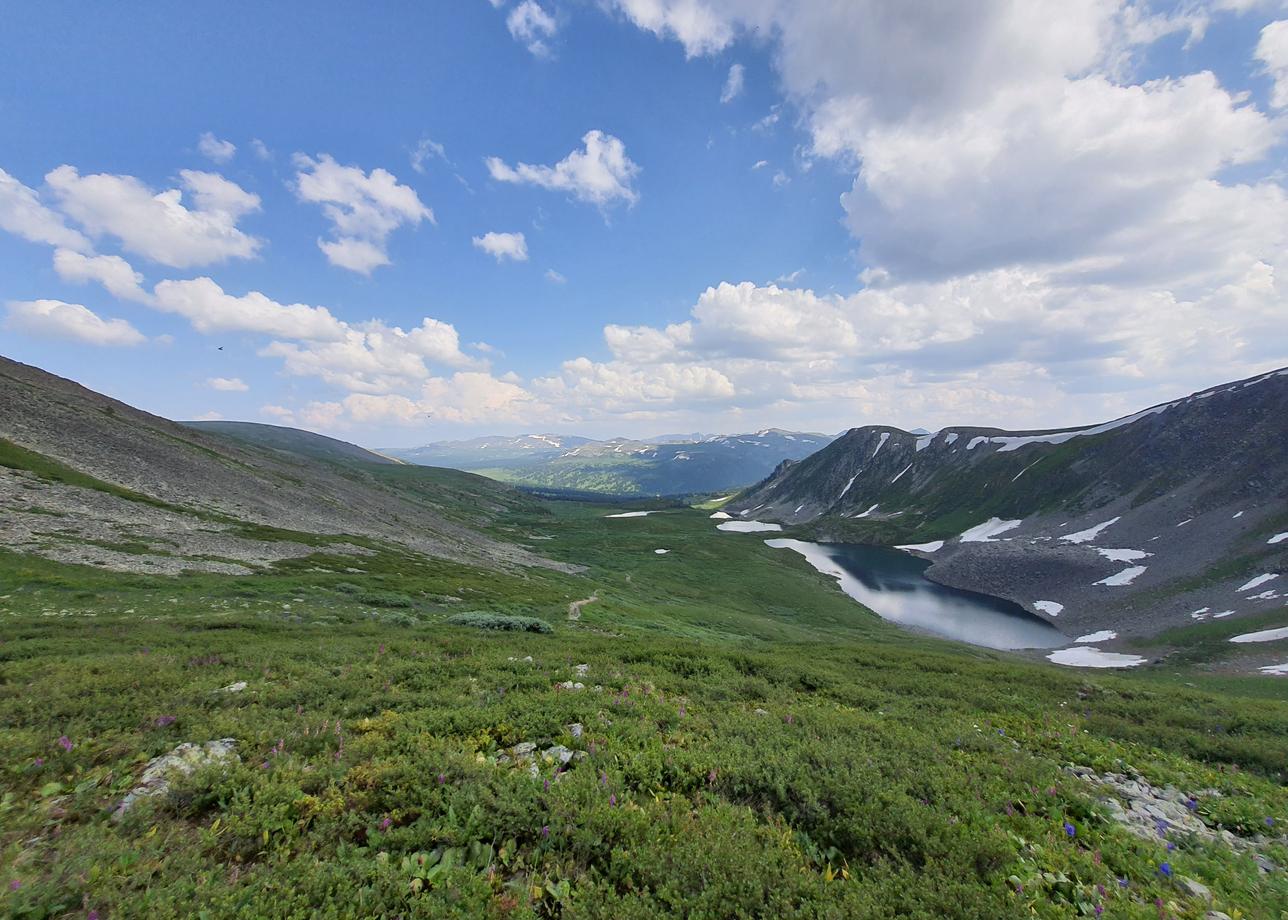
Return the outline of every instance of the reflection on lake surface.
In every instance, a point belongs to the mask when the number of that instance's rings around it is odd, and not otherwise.
[[[929,562],[897,550],[856,544],[816,543],[791,539],[766,539],[770,547],[791,549],[803,555],[817,571],[836,577],[845,593],[889,621],[967,643],[997,649],[1052,648],[1067,644],[1067,638],[1045,621],[1010,601],[934,583],[923,576]]]

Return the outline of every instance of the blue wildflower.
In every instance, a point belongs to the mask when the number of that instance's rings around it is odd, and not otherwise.
[[[1063,826],[1064,830],[1068,837],[1072,838],[1076,837],[1076,830],[1075,826],[1068,822],[1065,822]]]

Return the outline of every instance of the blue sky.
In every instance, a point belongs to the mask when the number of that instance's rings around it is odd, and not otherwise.
[[[0,270],[0,351],[170,418],[223,417],[301,425],[377,446],[524,429],[637,436],[665,430],[838,429],[858,424],[1047,426],[1100,420],[1175,394],[1288,363],[1288,211],[1283,188],[1288,72],[1288,10],[1278,3],[985,3],[971,10],[877,0],[461,0],[380,5],[362,14],[343,4],[36,4],[10,9],[0,42]]]

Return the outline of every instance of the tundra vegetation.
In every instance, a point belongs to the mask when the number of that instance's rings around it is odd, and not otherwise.
[[[582,573],[515,567],[497,573],[370,542],[372,555],[328,555],[326,543],[253,576],[128,574],[0,553],[0,885],[0,911],[15,917],[310,917],[987,917],[1272,918],[1288,910],[1287,703],[1278,679],[1226,676],[1192,662],[1118,674],[1083,672],[901,632],[861,609],[795,554],[769,550],[756,535],[718,534],[704,512],[674,507],[643,518],[607,519],[613,507],[519,502],[491,524],[492,535],[587,568]],[[1080,767],[1172,788],[1190,814],[1230,838],[1185,832],[1163,820],[1148,838],[1130,833]],[[230,738],[234,757],[200,758],[119,810],[154,757]],[[570,621],[567,605],[594,592],[598,599]]]

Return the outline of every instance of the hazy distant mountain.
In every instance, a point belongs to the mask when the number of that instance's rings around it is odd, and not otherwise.
[[[736,489],[761,479],[783,461],[803,459],[831,442],[829,435],[768,429],[753,433],[736,435],[673,435],[643,441],[621,438],[598,440],[562,435],[536,434],[431,443],[418,448],[383,448],[380,453],[413,463],[449,467],[475,472],[503,481],[532,486],[625,495],[676,495]]]
[[[728,511],[741,517],[802,525],[824,539],[911,545],[935,562],[928,573],[937,580],[1010,598],[1044,614],[1057,616],[1061,629],[1089,632],[1107,627],[1124,638],[1213,618],[1256,616],[1282,609],[1288,601],[1288,370],[1279,370],[1177,399],[1101,425],[1050,431],[1006,431],[992,428],[952,427],[920,435],[885,426],[856,427],[805,461],[787,463],[728,505]]]

